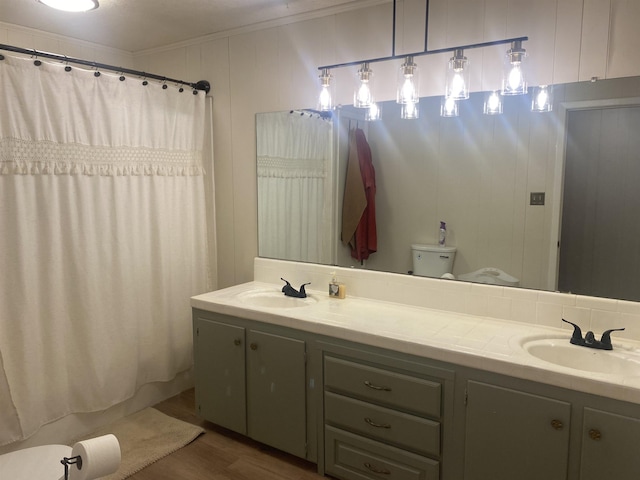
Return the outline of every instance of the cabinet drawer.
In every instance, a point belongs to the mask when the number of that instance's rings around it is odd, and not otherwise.
[[[439,462],[426,458],[347,432],[326,425],[325,430],[325,468],[327,473],[346,479],[362,480],[383,478],[393,480],[437,480],[439,476]]]
[[[436,382],[352,362],[332,357],[325,357],[324,364],[324,380],[325,388],[355,396],[362,399],[436,418],[441,418],[441,384]]]
[[[423,454],[440,455],[440,423],[393,410],[329,392],[325,392],[325,422],[348,430],[357,432],[382,441]]]

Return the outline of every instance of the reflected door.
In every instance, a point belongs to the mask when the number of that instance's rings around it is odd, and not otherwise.
[[[560,291],[586,295],[640,301],[640,291],[637,287],[637,280],[640,269],[640,223],[638,219],[640,208],[640,107],[621,107],[615,108],[576,110],[568,112],[567,139],[558,286]]]

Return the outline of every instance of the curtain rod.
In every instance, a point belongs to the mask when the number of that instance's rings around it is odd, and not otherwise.
[[[188,86],[196,90],[200,90],[209,93],[210,89],[210,83],[206,80],[201,80],[194,83],[161,76],[140,71],[86,60],[70,57],[63,55],[35,50],[36,49],[26,49],[9,45],[0,44],[0,50],[2,50],[39,57],[57,60],[64,63],[72,63],[80,65],[92,67],[96,69],[108,70],[124,74],[128,74],[151,79]],[[0,55],[0,60],[4,60],[4,56]]]

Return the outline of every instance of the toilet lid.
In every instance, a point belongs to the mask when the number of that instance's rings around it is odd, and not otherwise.
[[[62,458],[71,456],[72,448],[65,445],[47,445],[29,448],[8,453],[0,456],[0,472],[2,472],[2,478],[14,480],[58,480],[64,477],[64,467],[61,463]]]

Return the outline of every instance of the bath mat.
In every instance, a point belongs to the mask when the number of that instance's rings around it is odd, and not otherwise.
[[[190,443],[205,430],[201,427],[182,421],[164,414],[153,408],[147,408],[99,429],[82,438],[87,439],[111,433],[117,437],[120,444],[122,457],[121,464],[117,472],[111,475],[102,477],[102,480],[122,480],[138,472],[147,466],[176,451]]]

